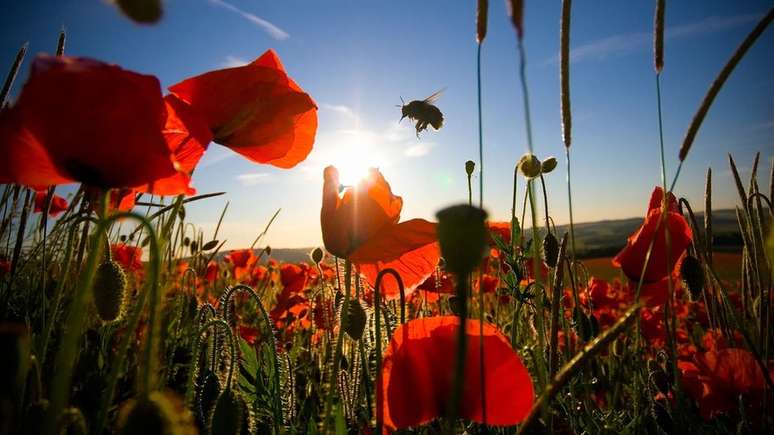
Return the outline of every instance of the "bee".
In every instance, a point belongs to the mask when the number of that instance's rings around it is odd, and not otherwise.
[[[439,130],[443,124],[443,114],[433,103],[438,99],[445,89],[441,89],[423,100],[413,100],[406,105],[401,96],[402,105],[401,106],[402,116],[399,122],[406,118],[416,122],[415,126],[417,138],[419,138],[419,133],[427,129],[430,124],[435,130]]]

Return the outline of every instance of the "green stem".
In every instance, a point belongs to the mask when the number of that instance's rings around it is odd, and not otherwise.
[[[128,218],[136,220],[147,231],[150,244],[149,276],[145,282],[146,286],[150,286],[149,290],[140,292],[128,319],[124,333],[118,346],[118,350],[108,375],[105,391],[92,433],[96,435],[102,434],[113,398],[120,374],[130,347],[134,340],[136,330],[145,302],[148,292],[153,302],[158,292],[159,273],[161,265],[161,253],[155,229],[145,217],[134,213],[122,212],[107,218],[106,222],[112,222],[116,220]],[[151,367],[146,354],[146,363],[142,386],[144,395],[149,393]],[[99,224],[94,234],[96,244],[98,245],[107,226]],[[152,339],[150,333],[146,340]]]
[[[460,324],[458,328],[457,343],[457,350],[455,358],[455,368],[452,383],[451,397],[447,412],[449,431],[450,434],[460,412],[460,401],[462,394],[464,382],[465,366],[467,350],[467,334],[466,330],[468,305],[467,304],[467,295],[469,292],[469,276],[466,274],[457,278],[457,297],[460,301],[460,310],[458,316]]]
[[[483,208],[483,132],[482,109],[482,97],[481,74],[481,52],[482,44],[479,42],[477,49],[477,95],[478,117],[478,129],[479,151],[479,208]]]

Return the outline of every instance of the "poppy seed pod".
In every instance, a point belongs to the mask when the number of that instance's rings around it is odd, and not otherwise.
[[[680,266],[680,274],[683,281],[688,288],[690,292],[692,299],[695,300],[700,297],[704,284],[704,277],[702,267],[700,261],[695,257],[691,255],[686,255]]]
[[[228,388],[221,393],[216,402],[210,418],[209,433],[213,435],[233,435],[240,434],[247,429],[245,426],[245,419],[248,411],[246,402],[232,388]]]
[[[197,386],[197,409],[198,417],[203,424],[207,419],[220,393],[220,383],[217,375],[208,369]]]
[[[468,205],[458,205],[443,209],[436,214],[438,220],[437,233],[442,255],[445,258],[448,270],[460,277],[466,276],[481,262],[487,243],[487,237],[488,233],[485,224],[487,214],[484,210]]]
[[[195,434],[196,430],[192,416],[177,396],[170,392],[162,391],[156,391],[151,393],[145,398],[137,400],[131,399],[123,405],[118,417],[118,433],[126,435],[178,434],[183,435]]]
[[[317,247],[311,252],[310,257],[315,264],[319,264],[322,261],[324,254],[321,248]]]
[[[127,285],[127,278],[121,265],[114,261],[110,260],[100,264],[96,272],[93,288],[92,288],[95,307],[101,320],[105,322],[111,322],[120,318],[122,313],[125,292]]]
[[[558,163],[557,159],[552,156],[547,158],[541,163],[541,171],[544,175],[551,172],[557,167]]]
[[[518,166],[521,173],[528,179],[532,179],[538,177],[541,173],[541,163],[539,159],[533,154],[529,153],[525,153],[518,162]]]
[[[465,164],[465,169],[466,173],[469,177],[472,176],[473,173],[475,169],[475,162],[471,160],[467,160]]]

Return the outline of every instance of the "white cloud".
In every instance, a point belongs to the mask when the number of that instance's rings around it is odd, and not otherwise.
[[[228,55],[221,64],[221,67],[225,68],[229,68],[243,66],[249,62],[237,56]]]
[[[211,4],[224,8],[236,13],[257,26],[267,33],[271,38],[278,40],[284,40],[290,38],[289,34],[274,24],[254,14],[245,11],[237,7],[232,4],[222,0],[209,0]]]
[[[637,32],[614,35],[582,44],[570,50],[570,60],[575,63],[590,60],[602,60],[614,55],[619,55],[648,47],[652,44],[653,32]],[[727,17],[710,16],[699,21],[675,26],[667,26],[665,33],[666,40],[710,34],[737,27],[759,20],[761,14],[744,14]],[[558,55],[542,63],[553,64],[558,63]]]
[[[270,174],[266,173],[244,173],[236,176],[236,179],[244,186],[254,186],[259,184],[263,184],[271,181]]]
[[[432,143],[421,143],[414,145],[410,146],[404,150],[404,155],[408,157],[420,157],[429,154],[431,148],[435,145]]]
[[[319,106],[322,108],[336,113],[350,118],[357,119],[357,116],[351,108],[345,105],[338,105],[323,103]]]

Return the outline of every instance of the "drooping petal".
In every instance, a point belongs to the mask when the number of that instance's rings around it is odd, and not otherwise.
[[[54,218],[66,210],[67,210],[68,206],[66,199],[58,195],[53,195],[49,207],[48,214]],[[35,192],[34,211],[35,213],[39,213],[43,211],[47,196],[47,191],[43,190]]]
[[[377,411],[382,413],[386,428],[395,429],[421,425],[446,415],[452,386],[459,320],[455,315],[415,319],[397,328],[384,355],[382,369],[377,386]],[[534,391],[529,373],[504,336],[492,325],[484,324],[485,375],[486,407],[487,424],[498,426],[514,425],[522,421],[526,416],[534,400]],[[464,389],[461,399],[460,418],[483,423],[483,413],[481,400],[482,386],[480,381],[479,324],[478,320],[469,320],[465,323],[468,342],[465,370]]]
[[[389,269],[395,270],[400,276],[404,286],[404,294],[408,296],[421,284],[434,273],[440,259],[440,249],[436,241],[406,252],[392,261],[378,261],[370,263],[357,264],[361,273],[371,286],[375,286],[377,276],[380,270]],[[381,294],[385,299],[390,300],[398,298],[400,294],[399,286],[394,278],[386,275],[381,284]]]
[[[260,163],[267,163],[283,168],[289,168],[304,160],[311,150],[317,126],[316,104],[286,73],[276,52],[269,50],[260,57],[247,65],[208,72],[185,80],[168,88],[172,93],[188,103],[205,118],[214,136],[214,141],[230,148],[252,161]]]
[[[166,114],[158,79],[90,59],[61,56],[38,55],[32,66],[30,78],[23,88],[16,104],[0,116],[0,152],[5,164],[0,164],[0,183],[13,182],[35,187],[77,182],[104,188],[115,188],[136,186],[175,174],[172,158],[162,134]]]
[[[192,173],[208,146],[212,138],[211,132],[202,118],[186,103],[173,95],[167,95],[164,100],[167,111],[167,117],[163,134],[175,161],[177,172],[173,175],[136,188],[137,191],[160,195],[176,195],[180,194],[191,195],[195,194],[196,190],[189,186]]]

